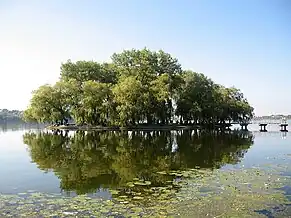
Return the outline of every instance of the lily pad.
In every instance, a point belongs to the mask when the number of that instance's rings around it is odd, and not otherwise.
[[[167,175],[167,172],[163,171],[159,172],[157,172],[157,174],[166,175]]]
[[[134,196],[133,199],[136,200],[141,200],[145,198],[141,196],[140,196]]]
[[[134,185],[147,186],[151,184],[151,182],[147,181],[146,182],[142,182],[138,181],[139,182],[135,182]]]
[[[133,182],[128,182],[126,185],[129,187],[134,187],[135,186]]]
[[[116,195],[120,193],[120,191],[116,190],[110,190],[110,192],[112,195]]]

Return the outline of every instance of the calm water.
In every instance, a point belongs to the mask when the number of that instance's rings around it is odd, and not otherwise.
[[[258,126],[252,125],[249,129],[254,131],[247,132],[235,132],[226,134],[210,133],[204,133],[192,131],[134,132],[66,132],[54,133],[30,127],[14,128],[6,127],[0,128],[0,196],[16,196],[20,193],[35,193],[54,194],[63,196],[67,199],[84,194],[107,202],[118,197],[125,198],[124,205],[128,205],[129,196],[136,200],[149,199],[154,199],[161,202],[166,199],[158,200],[149,196],[149,192],[156,187],[162,188],[166,187],[170,189],[171,199],[181,196],[182,200],[177,201],[174,216],[180,214],[179,210],[188,212],[192,208],[184,205],[191,205],[198,202],[198,198],[193,198],[195,194],[187,196],[187,193],[192,193],[199,181],[183,175],[196,169],[198,177],[201,169],[207,172],[238,172],[244,169],[263,169],[267,178],[263,184],[270,182],[273,175],[283,176],[284,182],[280,188],[282,196],[287,198],[283,202],[267,202],[267,196],[277,189],[273,188],[265,189],[259,193],[262,198],[266,197],[266,208],[262,208],[261,205],[251,209],[259,217],[275,217],[278,212],[273,208],[281,208],[279,212],[284,210],[284,216],[288,215],[288,197],[291,192],[289,187],[291,171],[291,133],[280,133],[276,125],[269,127],[271,131],[264,133],[256,131]],[[10,210],[15,204],[7,203],[0,206],[0,214],[13,214]],[[211,188],[212,180],[207,180],[200,191],[206,187]],[[149,207],[146,201],[140,201],[138,208]],[[251,180],[239,183],[256,186]],[[17,213],[27,213],[27,208],[20,208]],[[219,208],[212,213],[213,217],[219,213]],[[171,184],[181,182],[179,188]],[[143,189],[131,191],[137,187],[142,187]],[[165,211],[158,211],[163,215],[167,215]],[[195,209],[189,216],[195,216]],[[220,202],[226,201],[222,195]],[[70,216],[70,211],[62,216]],[[139,211],[140,216],[147,213]],[[212,210],[212,207],[208,205],[207,210]],[[101,210],[96,212],[102,217]],[[204,206],[201,206],[201,211],[202,215]],[[124,209],[120,214],[125,214]],[[209,177],[203,175],[203,179]],[[135,205],[134,201],[131,206]],[[181,201],[185,202],[180,205]]]

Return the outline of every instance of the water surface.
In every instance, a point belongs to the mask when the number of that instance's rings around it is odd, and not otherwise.
[[[261,133],[256,130],[249,132],[234,131],[230,133],[204,132],[194,131],[126,132],[52,132],[34,128],[2,128],[0,135],[0,191],[3,202],[0,206],[0,214],[6,215],[28,214],[32,217],[38,217],[41,210],[44,216],[54,212],[56,217],[77,216],[99,217],[110,216],[130,217],[139,216],[147,217],[158,216],[190,216],[198,217],[229,216],[276,217],[289,215],[289,200],[291,167],[291,135],[287,133],[281,133],[273,126],[268,133]],[[255,129],[254,125],[248,129]]]

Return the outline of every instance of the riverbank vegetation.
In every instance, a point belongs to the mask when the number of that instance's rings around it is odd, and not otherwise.
[[[61,68],[60,80],[53,85],[43,85],[34,91],[30,104],[24,114],[25,119],[31,121],[57,123],[62,124],[67,123],[69,119],[73,119],[75,123],[80,125],[121,126],[137,125],[145,123],[150,125],[155,124],[167,124],[175,122],[186,124],[205,124],[224,123],[228,121],[240,122],[250,120],[253,115],[253,110],[241,91],[234,87],[227,88],[214,82],[204,74],[182,69],[177,59],[162,51],[155,52],[147,49],[137,50],[133,49],[113,54],[110,63],[99,63],[91,61],[82,61],[62,63]]]

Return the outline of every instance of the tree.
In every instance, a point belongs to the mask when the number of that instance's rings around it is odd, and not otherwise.
[[[87,81],[83,83],[83,96],[82,102],[83,100],[83,106],[85,109],[85,122],[95,125],[105,125],[110,122],[111,116],[113,112],[112,109],[112,94],[110,85],[103,83],[91,81]]]
[[[23,116],[24,121],[29,122],[37,122],[38,120],[36,119],[34,114],[35,114],[32,107],[30,107],[24,111]]]
[[[143,95],[145,110],[144,116],[150,125],[153,121],[160,121],[164,124],[165,120],[170,120],[173,115],[172,99],[174,92],[179,85],[177,82],[180,74],[182,71],[177,59],[174,58],[169,54],[162,51],[157,52],[153,52],[145,48],[141,50],[126,50],[119,54],[113,53],[112,60],[118,70],[119,81],[123,82],[125,78],[132,76],[139,82],[143,88],[143,92],[139,94]]]
[[[204,75],[190,71],[185,71],[183,75],[184,82],[177,96],[177,107],[176,114],[182,118],[186,123],[193,120],[196,123],[204,124],[205,123],[210,124],[220,122],[224,123],[227,120],[237,122],[249,121],[253,115],[253,109],[240,91],[240,90],[233,87],[231,88],[226,88],[215,83]]]
[[[85,109],[83,103],[83,92],[82,83],[80,83],[75,79],[69,79],[65,81],[61,80],[63,87],[63,95],[68,106],[68,108],[70,115],[74,120],[76,124],[84,124],[85,122]]]
[[[253,116],[253,108],[249,105],[248,101],[244,97],[240,90],[234,87],[228,88],[222,87],[221,85],[220,90],[220,92],[222,97],[222,101],[219,102],[219,104],[222,109],[221,120],[230,120],[236,122],[240,122],[249,121]]]
[[[193,120],[195,124],[198,122],[200,123],[211,122],[213,118],[213,111],[216,105],[214,105],[214,99],[215,85],[212,80],[211,80],[204,75],[190,71],[186,71],[183,73],[184,83],[178,95],[177,104],[177,115],[181,116],[182,120],[187,122]]]
[[[134,124],[139,121],[143,119],[144,111],[146,103],[146,94],[144,88],[139,80],[137,80],[135,76],[130,76],[128,77],[123,79],[113,88],[114,100],[117,104],[117,109],[119,116],[120,123],[123,125],[128,125],[129,123]]]
[[[30,120],[35,120],[39,122],[49,122],[62,123],[70,117],[68,107],[66,103],[66,99],[63,92],[63,85],[60,81],[53,86],[47,85],[43,85],[33,92],[33,98],[31,99],[29,108],[24,112],[25,119]]]
[[[74,79],[80,83],[91,80],[94,81],[104,83],[116,83],[116,72],[114,68],[114,65],[106,63],[100,64],[96,62],[92,61],[78,61],[74,63],[70,60],[69,59],[66,63],[62,63],[61,68],[61,79],[65,80],[66,81],[72,79]]]

